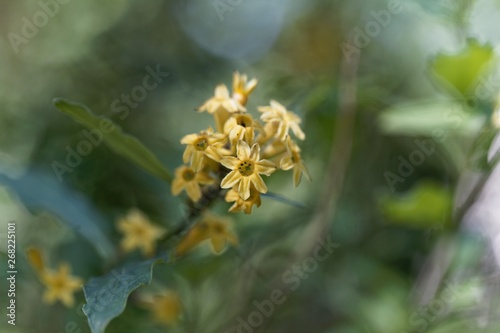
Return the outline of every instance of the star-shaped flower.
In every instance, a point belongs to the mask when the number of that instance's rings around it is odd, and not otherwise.
[[[225,247],[227,243],[234,245],[238,245],[238,237],[231,231],[230,226],[233,220],[206,213],[199,222],[192,227],[181,241],[176,248],[176,255],[180,256],[198,245],[205,240],[209,240],[215,253],[220,253]]]
[[[227,156],[221,159],[221,164],[232,170],[221,182],[221,188],[230,188],[239,184],[238,189],[238,193],[243,200],[250,198],[250,184],[254,185],[257,191],[263,193],[267,193],[267,187],[260,174],[264,174],[268,176],[276,170],[275,164],[270,161],[260,159],[260,147],[258,144],[254,144],[251,149],[247,143],[243,141],[239,141],[237,147],[237,157]]]
[[[229,212],[239,212],[243,211],[247,214],[250,214],[254,205],[260,207],[261,203],[261,199],[260,194],[252,184],[250,190],[250,196],[247,200],[243,200],[240,196],[236,187],[229,190],[226,194],[225,199],[226,202],[234,202],[234,204],[230,207]]]
[[[286,145],[287,151],[286,156],[281,159],[280,164],[280,168],[284,170],[289,170],[293,168],[293,174],[294,186],[297,187],[300,183],[302,174],[304,174],[309,181],[311,181],[311,177],[307,168],[303,162],[300,153],[300,148],[288,137],[286,141]]]
[[[70,266],[63,262],[59,267],[58,271],[54,271],[46,269],[41,273],[40,277],[41,281],[46,287],[43,297],[44,302],[51,304],[58,300],[67,307],[71,307],[74,303],[74,298],[73,294],[80,289],[83,283],[82,279],[70,275]]]
[[[301,118],[296,114],[288,110],[282,105],[276,101],[272,100],[271,99],[270,106],[259,107],[258,110],[262,113],[261,120],[267,123],[275,123],[276,129],[275,137],[281,140],[281,141],[285,141],[289,131],[291,129],[295,136],[301,140],[305,140],[305,135],[301,129],[299,125],[301,124]]]
[[[239,140],[243,140],[249,143],[252,143],[255,135],[255,129],[264,134],[264,130],[261,124],[253,119],[250,114],[233,114],[226,122],[224,126],[224,132],[228,134],[231,145],[235,146]]]
[[[199,107],[198,111],[201,112],[206,111],[211,114],[216,112],[221,109],[223,109],[229,112],[236,112],[240,111],[243,112],[247,110],[243,106],[233,99],[231,97],[227,88],[225,84],[218,84],[215,89],[214,96],[206,101],[203,105]]]
[[[200,185],[205,185],[214,183],[214,179],[212,178],[206,173],[202,171],[196,172],[189,166],[182,166],[177,168],[175,172],[175,177],[172,183],[171,191],[173,195],[178,195],[184,190],[186,191],[189,197],[193,202],[197,202],[201,197],[202,193]]]
[[[155,295],[153,298],[153,302],[150,306],[150,309],[153,315],[154,320],[158,322],[167,326],[171,326],[177,323],[182,312],[183,307],[178,294],[172,291],[168,291],[161,295]]]
[[[249,96],[257,86],[258,82],[255,78],[247,82],[247,75],[241,74],[236,70],[233,75],[233,99],[239,102],[242,106],[246,105]]]
[[[186,163],[190,162],[190,164],[194,171],[197,172],[202,169],[205,163],[204,158],[207,157],[218,162],[220,161],[221,156],[231,154],[228,150],[224,149],[224,144],[227,140],[226,135],[221,133],[214,133],[210,127],[209,129],[202,131],[198,134],[191,134],[184,136],[181,140],[181,144],[185,144],[187,146],[183,155],[183,162]]]
[[[154,251],[156,241],[163,235],[165,231],[163,228],[153,225],[147,217],[143,213],[136,209],[133,209],[123,218],[119,220],[117,226],[118,230],[122,232],[124,236],[121,242],[121,246],[127,253],[136,249],[141,249],[144,254],[148,256],[152,255]]]

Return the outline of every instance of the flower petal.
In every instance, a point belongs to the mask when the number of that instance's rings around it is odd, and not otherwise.
[[[229,98],[229,92],[227,87],[223,84],[220,84],[216,86],[214,95],[215,95],[216,98],[224,99]]]
[[[293,179],[294,187],[296,187],[300,184],[301,180],[302,171],[300,167],[299,166],[295,166],[293,170]]]
[[[185,186],[185,182],[181,179],[179,178],[175,178],[172,183],[171,190],[173,195],[176,196],[181,193]]]
[[[238,191],[240,196],[243,200],[247,200],[250,196],[250,177],[241,177],[241,180],[239,184]]]
[[[280,164],[280,168],[283,170],[290,170],[292,167],[293,169],[294,164],[290,155],[288,155],[281,159]]]
[[[189,197],[192,201],[197,202],[201,197],[201,191],[200,187],[196,181],[191,181],[186,183],[186,191]]]
[[[180,142],[182,144],[194,144],[195,142],[198,138],[198,134],[190,134],[183,137]]]
[[[221,188],[225,188],[225,189],[233,187],[235,184],[239,182],[242,177],[240,173],[236,170],[232,170],[221,182]]]
[[[258,191],[261,193],[267,193],[267,187],[261,176],[258,174],[254,173],[251,177],[251,180],[255,187],[257,191]]]
[[[245,161],[249,159],[250,153],[250,148],[248,144],[244,141],[240,140],[237,145],[237,156],[241,161]]]
[[[260,160],[260,161],[256,163],[255,170],[258,174],[264,174],[267,176],[268,176],[273,173],[276,169],[276,165],[272,162],[264,159],[265,160]]]
[[[220,253],[224,248],[226,244],[226,241],[224,237],[222,236],[213,236],[211,239],[211,243],[213,247],[215,253]]]
[[[220,163],[227,168],[233,170],[237,168],[241,162],[240,160],[234,157],[230,156],[227,156],[220,159]]]
[[[250,160],[256,162],[259,160],[260,156],[260,148],[259,144],[255,143],[252,147],[251,149],[250,156]]]

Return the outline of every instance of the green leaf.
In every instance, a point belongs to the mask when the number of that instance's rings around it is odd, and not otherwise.
[[[152,277],[152,271],[154,264],[161,260],[166,261],[165,257],[161,258],[157,258],[137,263],[128,263],[118,268],[113,269],[111,272],[104,276],[91,278],[83,288],[87,303],[83,306],[83,310],[87,317],[92,333],[102,333],[105,329],[111,320],[120,315],[125,309],[129,294],[143,284],[150,284]]]
[[[84,105],[63,99],[58,98],[54,100],[54,104],[58,109],[86,127],[90,129],[99,131],[103,135],[103,140],[108,146],[112,150],[119,155],[128,159],[140,167],[154,175],[170,183],[172,179],[171,174],[163,165],[153,153],[134,137],[123,132],[119,126],[113,123],[107,118],[96,116]]]
[[[470,155],[468,158],[468,167],[474,170],[485,171],[490,171],[493,166],[488,156],[491,147],[494,140],[499,131],[491,126],[485,126],[475,140],[471,149]]]
[[[90,242],[96,249],[101,256],[108,259],[115,255],[114,246],[103,231],[101,227],[105,224],[106,220],[85,196],[62,183],[58,181],[56,177],[36,168],[30,168],[22,177],[16,178],[11,178],[0,173],[0,184],[8,186],[17,195],[19,199],[26,207],[32,211],[47,211],[53,213],[76,232]]]
[[[460,52],[456,54],[438,54],[431,62],[430,67],[437,80],[446,87],[450,87],[465,97],[471,95],[478,82],[478,80],[488,64],[490,64],[494,56],[493,48],[489,45],[480,45],[475,39],[469,39],[465,48]]]
[[[429,181],[425,181],[420,183],[407,194],[403,195],[392,195],[383,197],[380,201],[380,205],[383,212],[390,222],[419,228],[440,227],[448,227],[451,222],[452,198],[451,192],[447,189],[439,185]]]
[[[384,133],[392,135],[421,136],[432,136],[436,133],[433,131],[453,132],[462,136],[466,136],[475,135],[483,125],[484,119],[483,115],[466,112],[461,104],[451,101],[419,101],[417,102],[407,103],[396,105],[386,110],[381,113],[378,120],[380,128]]]

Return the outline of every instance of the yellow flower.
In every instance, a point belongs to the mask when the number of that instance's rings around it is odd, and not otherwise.
[[[246,112],[246,108],[237,101],[230,97],[229,92],[227,88],[224,84],[219,84],[215,89],[215,96],[205,102],[198,110],[199,112],[206,111],[211,114],[213,114],[216,125],[217,131],[222,132],[224,127],[224,123],[226,122],[229,117],[230,113],[239,112]]]
[[[295,136],[301,140],[305,140],[305,135],[300,127],[301,120],[299,116],[292,112],[287,110],[284,106],[277,102],[271,99],[270,106],[260,107],[257,109],[262,113],[261,120],[267,123],[274,123],[277,125],[276,130],[275,137],[284,142],[287,136],[290,128],[295,135]]]
[[[58,272],[56,272],[49,270],[44,270],[41,274],[40,278],[42,283],[47,287],[43,297],[44,302],[51,304],[58,300],[59,300],[67,307],[71,307],[74,303],[73,293],[81,288],[83,281],[82,279],[70,275],[70,268],[68,264],[64,263],[59,266]]]
[[[230,230],[231,219],[223,218],[210,214],[205,214],[199,222],[192,227],[181,241],[176,248],[176,255],[180,256],[198,245],[205,240],[209,240],[215,253],[220,253],[225,247],[227,243],[237,246],[238,242],[237,236]]]
[[[192,201],[197,202],[201,198],[202,194],[201,190],[200,185],[205,185],[214,183],[214,179],[213,179],[206,173],[202,171],[196,172],[191,168],[187,166],[182,166],[177,168],[175,172],[175,177],[172,183],[171,191],[173,195],[179,195],[184,189]]]
[[[284,170],[289,170],[293,168],[293,176],[294,186],[297,187],[301,180],[301,175],[304,174],[309,181],[311,181],[311,177],[309,173],[307,168],[303,162],[300,153],[300,149],[288,136],[286,142],[287,153],[285,157],[280,161],[280,168]]]
[[[182,306],[179,295],[174,292],[169,291],[162,295],[158,295],[154,296],[153,300],[153,304],[151,304],[150,309],[153,315],[154,320],[162,324],[169,326],[176,324],[182,311]]]
[[[153,254],[156,241],[162,236],[165,231],[163,228],[151,224],[148,218],[143,213],[136,209],[133,209],[123,218],[119,220],[117,226],[118,230],[122,232],[124,236],[121,242],[121,247],[127,252],[140,248],[145,255],[149,256]]]
[[[196,172],[202,169],[205,163],[204,158],[205,156],[218,162],[223,154],[231,154],[228,150],[224,149],[224,144],[226,140],[226,135],[219,133],[213,133],[213,130],[210,128],[205,131],[202,131],[198,134],[190,134],[183,137],[180,142],[187,145],[187,146],[183,155],[183,162],[187,163],[190,161],[191,168]]]
[[[233,75],[233,99],[243,106],[247,104],[248,97],[258,84],[258,80],[254,78],[251,81],[247,82],[247,76],[244,74],[240,74],[239,72],[235,71]]]
[[[211,114],[213,114],[218,111],[222,109],[229,112],[247,111],[244,107],[236,101],[230,97],[229,92],[225,84],[221,84],[215,87],[214,97],[213,97],[206,101],[203,105],[199,107],[198,111],[201,112],[206,111]]]
[[[258,192],[267,193],[267,187],[260,174],[264,174],[268,176],[276,170],[275,164],[267,160],[260,160],[260,147],[258,144],[254,144],[251,149],[247,143],[243,141],[239,141],[237,145],[237,157],[227,156],[223,157],[220,162],[222,165],[232,170],[221,182],[221,188],[227,189],[239,184],[238,189],[238,193],[243,200],[247,200],[250,196],[250,184],[252,183]]]
[[[243,211],[247,214],[251,213],[253,205],[260,207],[261,205],[261,199],[260,194],[253,185],[251,185],[250,192],[250,197],[246,200],[241,199],[241,198],[236,187],[229,190],[226,194],[225,199],[226,202],[234,202],[234,204],[230,207],[229,212],[239,212]]]
[[[224,127],[224,131],[229,137],[232,146],[235,147],[238,141],[243,140],[250,144],[253,142],[255,132],[253,131],[257,130],[263,133],[264,131],[262,125],[253,119],[250,114],[235,114],[226,121]]]

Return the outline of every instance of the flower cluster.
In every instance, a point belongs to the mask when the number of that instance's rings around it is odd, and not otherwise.
[[[273,99],[268,106],[258,107],[260,119],[253,118],[246,108],[249,95],[253,92],[259,82],[255,78],[249,81],[246,76],[235,71],[233,79],[233,90],[231,95],[226,85],[221,84],[216,87],[214,96],[206,101],[197,111],[213,114],[216,130],[209,127],[197,133],[184,136],[179,143],[187,146],[183,155],[184,164],[175,171],[175,178],[172,184],[172,193],[177,196],[184,190],[192,202],[197,203],[209,192],[216,190],[227,190],[224,200],[234,204],[229,208],[229,212],[240,212],[251,213],[253,206],[261,206],[261,194],[267,193],[268,189],[262,175],[269,176],[277,170],[293,170],[293,178],[294,186],[298,186],[303,175],[310,180],[310,175],[301,157],[301,150],[290,134],[300,140],[305,140],[305,135],[300,127],[301,118]]]

